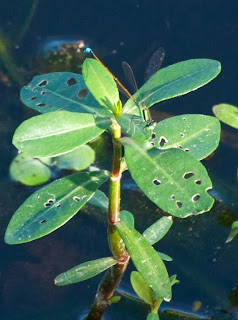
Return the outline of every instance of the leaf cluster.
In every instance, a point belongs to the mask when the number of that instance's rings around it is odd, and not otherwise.
[[[72,165],[72,155],[80,156],[87,147],[87,143],[98,137],[105,131],[112,132],[115,125],[119,125],[124,133],[119,142],[124,149],[124,163],[123,170],[127,168],[135,182],[149,199],[166,212],[176,217],[185,218],[190,215],[196,215],[210,210],[214,200],[208,193],[212,184],[205,167],[199,162],[215,150],[219,143],[220,131],[219,121],[214,117],[202,115],[184,115],[171,118],[149,126],[139,117],[138,104],[150,107],[158,102],[188,93],[211,81],[220,71],[220,63],[209,59],[194,59],[178,63],[162,69],[152,76],[138,91],[134,96],[138,105],[130,98],[122,109],[116,82],[110,73],[95,59],[86,59],[83,65],[83,75],[66,72],[52,73],[35,77],[30,84],[24,87],[21,92],[21,100],[28,106],[42,113],[22,123],[17,129],[13,138],[13,143],[22,153],[17,157],[22,166],[28,161],[44,163],[44,159],[53,159],[62,167],[67,167],[69,157]],[[88,202],[106,209],[108,205],[108,197],[98,189],[110,176],[110,172],[103,170],[88,172],[81,172],[56,180],[32,194],[13,215],[6,232],[5,240],[9,245],[32,241],[48,234],[65,224],[71,218]],[[139,273],[132,273],[131,279],[134,289],[141,298],[153,307],[148,319],[156,319],[157,310],[161,301],[171,299],[171,286],[177,281],[169,276],[163,260],[172,260],[166,254],[156,252],[152,245],[159,241],[168,231],[172,224],[172,217],[163,217],[141,234],[134,227],[134,219],[131,213],[124,210],[121,214],[121,221],[115,224],[116,229],[123,241],[135,266]],[[65,285],[86,280],[119,263],[113,256],[82,263],[55,278],[56,285]]]

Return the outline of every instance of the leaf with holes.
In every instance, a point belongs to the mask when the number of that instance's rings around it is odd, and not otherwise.
[[[100,208],[106,211],[106,212],[108,211],[109,201],[107,196],[102,191],[98,190],[97,190],[93,196],[89,201],[90,204]]]
[[[20,207],[15,213],[10,221],[5,234],[5,242],[9,244],[16,244],[29,242],[49,234],[63,225],[69,220],[89,201],[101,184],[107,180],[109,176],[109,172],[105,171],[94,171],[74,174],[55,181],[33,193]]]
[[[83,170],[87,168],[94,162],[95,158],[95,153],[93,149],[87,145],[82,145],[72,151],[57,157],[55,160],[56,162],[57,167],[61,169],[70,169],[79,170],[77,171]]]
[[[154,244],[163,238],[169,230],[173,223],[172,217],[170,216],[168,217],[162,217],[143,232],[143,235],[150,244],[152,245]]]
[[[187,115],[175,116],[157,123],[153,131],[153,141],[156,147],[160,149],[164,150],[172,148],[179,148],[187,152],[195,158],[199,160],[203,159],[213,152],[217,147],[219,143],[220,137],[220,124],[218,120],[214,117],[204,115],[196,114],[185,114]]]
[[[109,117],[113,115],[110,112],[101,106],[94,98],[85,85],[82,75],[69,72],[54,72],[34,77],[31,83],[21,89],[20,99],[27,106],[42,113],[47,113],[61,109],[73,112],[86,113],[91,113],[103,117]]]
[[[51,172],[49,168],[43,163],[39,160],[21,153],[15,157],[10,166],[10,175],[13,180],[18,181],[26,185],[31,186],[35,186],[40,185],[46,182],[50,178],[51,174]]]
[[[152,291],[148,284],[147,284],[142,276],[139,272],[135,271],[132,271],[130,275],[130,280],[133,288],[137,295],[145,302],[150,305],[153,305],[155,299]]]
[[[147,197],[163,210],[177,217],[184,218],[190,215],[200,214],[204,212],[209,211],[213,204],[214,200],[206,191],[212,188],[211,181],[204,166],[194,158],[187,153],[179,149],[171,149],[163,151],[156,148],[151,148],[151,144],[134,140],[124,137],[121,141],[125,148],[125,158],[130,172],[134,180]]]
[[[116,227],[120,235],[124,242],[133,262],[135,266],[142,276],[146,282],[154,292],[156,296],[159,296],[167,301],[171,299],[171,289],[169,277],[165,266],[158,254],[154,249],[140,233],[133,228],[131,228],[123,223],[121,222],[116,224]]]
[[[113,112],[114,108],[114,105],[117,105],[119,98],[119,94],[117,86],[115,81],[112,76],[99,62],[94,59],[87,58],[83,63],[82,72],[84,80],[87,86],[97,101],[109,111]]]
[[[227,239],[226,238],[226,243],[227,243],[233,240],[233,239],[238,233],[238,221],[236,221],[232,223],[231,230]]]
[[[25,121],[17,128],[13,137],[13,143],[17,148],[25,153],[25,154],[36,157],[51,157],[66,153],[73,150],[95,138],[105,131],[111,123],[109,118],[97,118],[90,114],[83,114],[70,112],[61,110],[63,111],[57,111],[33,117]]]
[[[218,104],[220,105],[215,105],[212,110],[215,115],[219,120],[232,127],[238,129],[238,108],[232,105],[228,104]]]
[[[193,91],[206,84],[216,77],[221,72],[221,66],[219,62],[215,60],[205,59],[193,59],[185,61],[179,62],[164,68],[156,72],[134,95],[135,99],[141,104],[150,107],[156,103],[178,96],[186,94],[191,91]],[[138,108],[130,98],[126,103],[123,109],[123,113],[131,113],[138,114]]]
[[[59,275],[55,278],[55,284],[58,286],[63,286],[71,284],[80,282],[91,278],[97,275],[118,263],[115,259],[111,257],[106,257],[108,258],[102,258],[95,260],[86,262],[79,265]]]

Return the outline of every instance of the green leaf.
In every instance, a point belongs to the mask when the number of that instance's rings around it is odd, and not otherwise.
[[[110,257],[106,257],[108,258],[102,258],[95,260],[86,262],[79,265],[63,273],[62,273],[55,278],[55,284],[58,286],[62,286],[80,282],[91,278],[97,275],[116,264],[117,264],[117,262],[114,258]]]
[[[215,115],[219,120],[232,127],[238,129],[238,108],[232,105],[228,104],[218,104],[220,105],[215,105],[212,110]]]
[[[146,320],[159,320],[159,315],[158,314],[150,313],[149,313]]]
[[[133,288],[137,295],[145,302],[150,305],[153,305],[155,299],[152,291],[148,284],[147,284],[142,276],[139,272],[135,271],[132,271],[130,275],[130,280]]]
[[[233,240],[233,239],[238,233],[238,221],[236,221],[232,223],[231,230],[227,239],[226,242],[227,243]]]
[[[14,158],[14,159],[10,165],[10,175],[13,180],[18,181],[26,185],[31,186],[35,186],[40,185],[46,182],[50,178],[51,174],[51,172],[49,168],[45,165],[38,159],[33,158],[22,153],[18,155]]]
[[[190,215],[200,214],[209,210],[213,204],[214,200],[206,191],[212,188],[212,184],[210,179],[204,166],[194,158],[187,153],[179,149],[171,149],[163,151],[156,148],[149,149],[149,142],[145,143],[127,138],[120,139],[125,148],[125,158],[130,172],[134,180],[147,197],[163,210],[177,217],[184,218]]]
[[[121,297],[119,296],[114,296],[110,298],[109,301],[109,305],[113,304],[114,303],[118,303],[121,299]]]
[[[176,280],[177,275],[175,274],[176,275],[172,275],[170,278],[171,287],[172,286],[175,284],[181,283],[180,282],[177,278]]]
[[[221,69],[221,66],[219,62],[215,60],[205,59],[193,59],[185,61],[179,62],[164,68],[155,73],[134,95],[135,99],[141,104],[149,107],[159,102],[182,95],[186,94],[191,91],[193,91],[206,84],[218,75]],[[133,113],[138,114],[138,108],[130,98],[123,108],[123,113]]]
[[[50,184],[38,190],[29,197],[20,207],[15,213],[10,221],[5,234],[5,242],[9,244],[16,244],[28,242],[44,236],[50,233],[60,227],[73,217],[89,200],[102,183],[104,183],[108,178],[110,174],[106,171],[95,171],[93,172],[89,172],[79,173],[56,180]]]
[[[56,160],[56,164],[58,168],[63,169],[70,169],[79,170],[77,171],[83,170],[87,168],[94,162],[95,158],[95,153],[93,149],[87,145],[82,145],[72,151],[57,157]]]
[[[18,149],[31,156],[38,157],[51,157],[63,154],[73,150],[93,139],[105,131],[110,124],[110,120],[107,118],[97,118],[90,114],[82,114],[65,111],[56,111],[53,112],[33,117],[25,121],[17,128],[13,137],[13,143]]]
[[[143,235],[150,244],[152,245],[159,241],[160,240],[166,235],[173,223],[172,216],[167,216],[169,217],[162,217],[143,232]]]
[[[93,196],[89,201],[89,203],[102,209],[106,211],[107,213],[108,209],[109,203],[108,197],[102,192],[103,191],[97,190]]]
[[[165,261],[170,262],[174,260],[169,256],[161,252],[157,252],[162,260]]]
[[[152,133],[150,129],[146,126],[146,123],[142,121],[141,117],[139,117],[135,115],[126,114],[122,114],[122,115],[116,118],[117,121],[122,128],[122,130],[133,138],[136,139],[143,140],[147,140],[151,137]]]
[[[42,113],[46,113],[62,109],[73,112],[86,113],[91,113],[103,117],[109,117],[113,115],[101,106],[94,98],[85,85],[82,75],[69,72],[54,72],[34,77],[30,84],[21,89],[21,101],[27,106]]]
[[[155,138],[153,141],[158,148],[164,150],[172,148],[179,148],[187,152],[191,155],[198,160],[203,159],[213,152],[217,147],[219,143],[220,137],[220,124],[218,120],[214,117],[197,114],[189,114],[171,117],[162,121],[157,124],[153,131]]]
[[[109,111],[113,112],[114,108],[114,105],[117,105],[119,98],[119,94],[116,82],[106,68],[103,67],[99,62],[94,59],[87,58],[83,64],[82,71],[84,80],[87,86],[97,101]]]
[[[155,293],[155,295],[161,297],[167,301],[171,299],[171,288],[168,274],[165,266],[158,254],[154,249],[140,233],[134,229],[128,227],[123,223],[121,222],[116,224],[116,227],[120,235],[124,242],[133,262],[135,266],[142,276],[146,282]]]
[[[122,210],[120,213],[120,221],[121,221],[125,224],[131,228],[134,228],[134,217],[132,213],[126,210]]]

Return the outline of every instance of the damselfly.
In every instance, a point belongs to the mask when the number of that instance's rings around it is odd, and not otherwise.
[[[109,72],[116,82],[120,91],[128,98],[132,100],[138,108],[141,117],[144,122],[146,122],[146,126],[150,126],[153,122],[149,111],[146,105],[139,103],[133,96],[125,87],[103,63],[92,50],[92,49],[87,47],[83,51],[87,53],[91,53],[96,60]],[[154,53],[150,59],[145,72],[145,80],[147,81],[155,72],[159,70],[164,59],[165,54],[163,48],[158,48]],[[123,61],[122,66],[126,78],[129,83],[135,92],[138,88],[133,71],[131,67],[128,63],[124,62]]]

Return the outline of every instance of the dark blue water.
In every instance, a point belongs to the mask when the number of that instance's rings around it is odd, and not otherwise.
[[[39,319],[79,319],[89,308],[102,275],[83,283],[63,288],[54,287],[53,280],[56,275],[84,261],[109,255],[106,236],[106,226],[95,212],[81,213],[59,230],[46,237],[31,243],[19,246],[7,246],[3,240],[4,233],[11,216],[19,206],[35,189],[25,187],[10,180],[8,173],[9,164],[17,152],[11,144],[11,138],[16,127],[24,120],[35,114],[19,102],[19,87],[31,80],[33,75],[50,71],[54,68],[44,56],[54,44],[82,39],[89,43],[116,75],[122,79],[121,62],[125,60],[132,65],[139,83],[142,84],[145,67],[149,57],[157,47],[161,46],[165,49],[166,55],[164,66],[183,60],[194,58],[209,58],[219,60],[222,64],[222,73],[209,85],[185,96],[164,102],[154,109],[153,115],[156,120],[160,117],[158,110],[171,114],[194,113],[212,114],[211,109],[213,105],[223,102],[238,105],[237,75],[238,71],[238,20],[237,15],[238,5],[236,1],[217,1],[195,0],[191,1],[123,0],[117,2],[107,1],[52,1],[40,0],[28,28],[26,23],[30,16],[31,1],[0,2],[0,40],[7,44],[8,53],[0,57],[0,130],[1,150],[0,165],[1,169],[0,196],[1,219],[0,228],[0,276],[1,298],[0,319],[4,320]],[[238,269],[237,257],[238,240],[225,244],[230,224],[238,214],[236,169],[238,161],[237,131],[222,124],[223,133],[221,145],[212,158],[204,163],[208,168],[214,183],[214,196],[223,203],[216,202],[212,212],[183,221],[176,219],[171,232],[161,243],[157,249],[172,256],[174,261],[167,264],[170,274],[177,273],[181,283],[174,287],[171,308],[192,312],[194,301],[201,301],[201,308],[197,311],[200,316],[208,315],[216,319],[229,319],[237,317],[238,295],[237,273]],[[128,182],[124,187],[122,204],[136,214],[137,228],[142,231],[146,223],[149,225],[160,216],[155,207]],[[122,297],[122,303],[109,308],[104,319],[145,319],[147,312],[144,305]],[[123,289],[130,291],[129,282],[125,279],[122,284]],[[146,211],[147,219],[145,223],[143,215]]]

